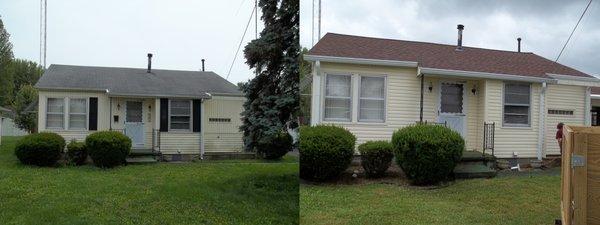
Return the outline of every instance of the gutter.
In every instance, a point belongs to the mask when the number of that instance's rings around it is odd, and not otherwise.
[[[354,58],[348,57],[323,56],[319,55],[304,55],[304,60],[314,62],[318,61],[322,62],[337,63],[358,64],[367,65],[392,66],[399,67],[417,67],[419,62],[409,61],[385,60],[379,59]]]
[[[552,83],[550,84],[556,83],[556,79],[538,77],[534,77],[518,75],[506,74],[493,73],[468,71],[456,70],[440,69],[423,67],[419,67],[419,71],[423,74],[437,75],[452,76],[456,77],[479,78],[487,79],[504,80],[518,81],[538,83]]]

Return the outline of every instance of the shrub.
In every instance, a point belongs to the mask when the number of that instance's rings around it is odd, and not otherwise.
[[[79,166],[79,165],[83,165],[87,159],[88,154],[87,151],[85,144],[82,142],[77,142],[76,140],[72,140],[67,146],[67,159],[71,164]]]
[[[465,148],[465,144],[463,139],[460,134],[446,127],[438,125],[413,125],[397,130],[393,135],[392,142],[397,163],[412,182],[417,185],[435,184],[445,180],[451,176],[454,168],[459,161]]]
[[[359,145],[358,149],[361,155],[361,164],[365,171],[366,177],[382,177],[390,166],[393,155],[393,147],[389,142],[385,141],[369,141],[360,145]]]
[[[24,164],[43,166],[53,166],[60,158],[65,146],[65,139],[56,133],[42,132],[41,133],[31,134],[26,136],[17,142],[15,149],[15,154],[20,161]]]
[[[304,179],[320,181],[336,177],[342,172],[347,169],[351,162],[354,152],[355,143],[356,139],[354,135],[347,130],[343,128],[331,125],[318,125],[313,127],[304,127],[300,128],[299,144],[300,150],[300,177]]]
[[[101,131],[88,135],[85,141],[86,146],[90,156],[92,158],[94,165],[103,168],[110,168],[124,164],[132,146],[129,138],[120,132],[114,131]]]
[[[291,135],[283,131],[276,134],[264,137],[260,139],[256,146],[257,152],[262,158],[272,160],[279,159],[289,152],[292,148],[293,141]]]

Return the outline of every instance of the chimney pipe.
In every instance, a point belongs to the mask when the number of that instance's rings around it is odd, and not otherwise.
[[[205,69],[205,59],[201,59],[202,65],[202,70],[204,73]]]
[[[458,37],[457,50],[462,50],[462,33],[464,29],[464,25],[460,24],[457,25],[458,33]]]
[[[518,39],[517,37],[518,45],[518,52],[521,52],[521,40],[523,40],[519,37]]]
[[[151,73],[151,61],[153,54],[149,53],[147,54],[148,60],[148,64],[147,73]]]

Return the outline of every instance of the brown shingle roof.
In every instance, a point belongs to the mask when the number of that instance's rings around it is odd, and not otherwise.
[[[577,76],[582,77],[593,77],[589,75],[569,67],[559,64],[530,52],[516,52],[469,47],[463,47],[463,51],[457,51],[455,45],[449,45],[432,43],[387,39],[328,33],[309,51],[308,55],[340,57],[418,62],[421,67],[454,70],[494,73],[526,76],[548,78],[547,73]]]
[[[598,95],[600,95],[600,87],[591,87],[591,94]]]

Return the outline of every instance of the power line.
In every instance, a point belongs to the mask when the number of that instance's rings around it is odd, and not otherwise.
[[[576,24],[569,36],[567,40],[563,46],[560,52],[555,61],[555,63],[557,63],[559,59],[567,45],[575,31],[583,17],[587,11],[592,2],[592,0],[590,0],[587,5],[579,19]]]
[[[254,14],[256,10],[256,6],[255,5],[251,14],[243,33],[242,38],[241,38],[239,43],[231,65],[227,74],[226,80],[228,80],[228,78],[231,72],[233,66],[235,62],[240,49],[243,41],[247,32],[249,25],[252,20]]]

